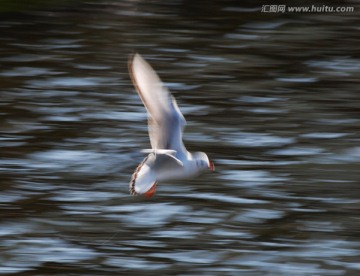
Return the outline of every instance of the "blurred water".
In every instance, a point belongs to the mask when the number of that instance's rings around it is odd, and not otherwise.
[[[359,27],[358,12],[343,14],[261,14],[261,3],[215,2],[210,6],[202,1],[129,1],[104,1],[48,11],[33,10],[21,15],[2,14],[0,22],[1,37],[0,78],[0,171],[1,175],[0,210],[0,274],[19,275],[282,275],[357,275],[360,270],[360,207],[359,174],[360,164]],[[206,151],[215,162],[217,171],[194,179],[159,184],[156,196],[150,200],[129,197],[128,186],[131,174],[143,157],[140,149],[149,148],[145,111],[130,81],[127,70],[128,55],[138,50],[156,69],[171,89],[188,121],[185,138],[188,149]]]

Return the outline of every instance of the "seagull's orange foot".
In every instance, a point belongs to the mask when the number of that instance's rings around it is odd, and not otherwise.
[[[157,183],[155,181],[154,183],[150,189],[146,192],[144,193],[144,197],[149,198],[150,198],[155,194],[156,190]]]

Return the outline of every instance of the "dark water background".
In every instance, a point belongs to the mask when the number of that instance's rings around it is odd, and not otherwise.
[[[343,2],[345,6],[355,6],[355,12],[343,14],[318,13],[314,14],[260,13],[262,3],[232,1],[99,1],[94,4],[79,4],[43,10],[35,9],[22,13],[1,13],[0,26],[0,274],[23,275],[360,275],[360,94],[359,7],[353,2]],[[137,50],[153,65],[172,91],[188,122],[184,139],[188,149],[206,151],[216,165],[216,174],[207,173],[195,179],[160,183],[154,199],[131,198],[127,185],[134,169],[144,156],[139,149],[149,148],[145,110],[129,78],[127,67],[128,55]]]

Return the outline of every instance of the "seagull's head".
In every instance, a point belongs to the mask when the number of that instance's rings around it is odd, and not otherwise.
[[[196,152],[191,154],[194,161],[196,167],[198,171],[202,170],[206,170],[209,169],[210,171],[214,171],[215,169],[214,163],[212,162],[204,152]]]

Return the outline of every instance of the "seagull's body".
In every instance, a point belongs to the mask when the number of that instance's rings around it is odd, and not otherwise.
[[[152,68],[139,54],[135,54],[129,62],[129,69],[132,80],[143,103],[148,113],[148,119],[149,135],[152,149],[143,151],[150,153],[138,166],[132,176],[130,184],[130,193],[133,195],[142,194],[149,197],[155,193],[157,181],[186,178],[194,176],[204,169],[208,169],[213,170],[213,165],[205,153],[201,152],[190,153],[186,149],[182,140],[182,134],[186,121],[179,109],[175,100]]]

